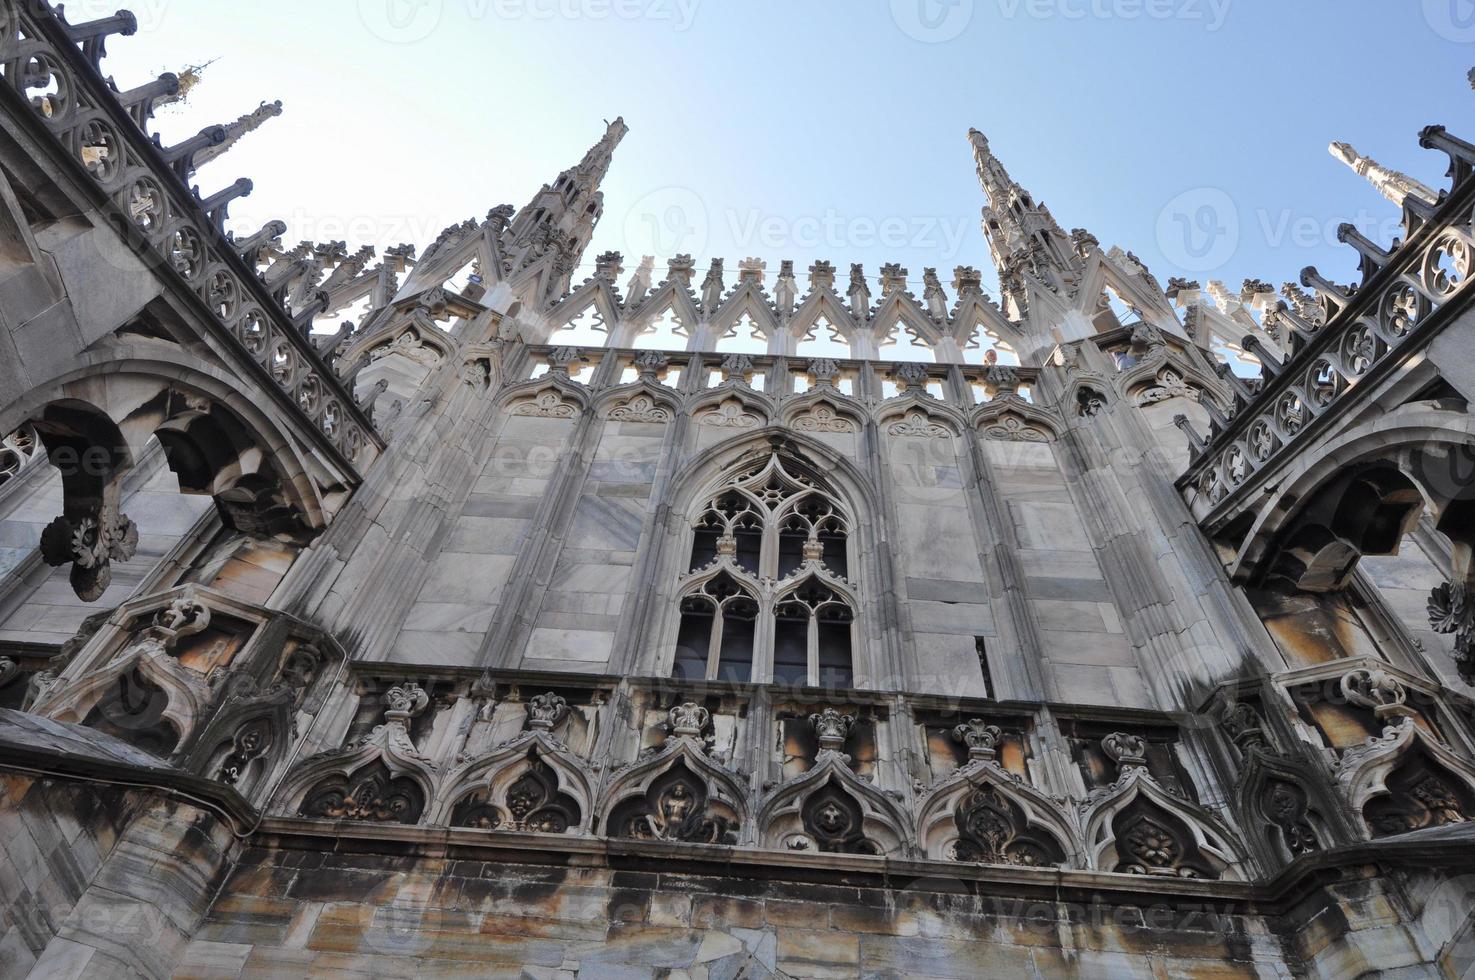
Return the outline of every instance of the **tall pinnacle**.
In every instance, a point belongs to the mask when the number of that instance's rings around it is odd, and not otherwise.
[[[543,300],[555,300],[566,291],[603,211],[602,183],[612,163],[614,151],[629,130],[621,117],[607,123],[604,136],[587,151],[578,165],[562,172],[552,184],[545,185],[527,206],[517,213],[509,227],[508,254],[516,269],[530,269],[547,259],[551,270],[543,281]]]
[[[1043,204],[1036,203],[1031,195],[1013,179],[992,151],[988,139],[978,129],[970,129],[969,136],[980,184],[989,202],[983,210],[983,228],[1007,299],[1018,313],[1023,313],[1024,293],[1022,273],[1027,271],[1046,285],[1059,290],[1064,288],[1078,262],[1072,241]]]
[[[1356,149],[1346,142],[1334,142],[1329,145],[1329,152],[1371,183],[1375,189],[1397,206],[1402,207],[1408,197],[1412,196],[1432,205],[1438,201],[1438,193],[1406,174],[1385,167],[1369,157],[1362,156]]]
[[[282,104],[280,100],[271,103],[263,102],[256,110],[241,116],[235,121],[225,126],[226,140],[220,144],[202,149],[195,154],[194,163],[197,168],[227,152],[246,135],[261,127],[268,119],[282,115]]]

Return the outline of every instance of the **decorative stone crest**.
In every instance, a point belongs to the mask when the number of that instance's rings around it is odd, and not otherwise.
[[[855,717],[841,712],[832,707],[825,707],[822,711],[809,715],[808,723],[818,738],[820,747],[819,752],[821,758],[828,754],[842,755],[845,743],[855,723]]]
[[[837,853],[874,855],[881,853],[881,848],[866,836],[864,830],[864,813],[860,803],[831,778],[805,800],[800,816],[805,833],[790,835],[783,843],[792,850],[808,850],[813,844],[823,853]]]
[[[384,716],[387,722],[403,725],[423,713],[429,702],[429,695],[418,684],[408,682],[389,688],[381,697],[381,704],[385,707]]]
[[[999,726],[986,723],[983,719],[976,718],[954,727],[952,734],[954,739],[967,747],[970,762],[993,763],[996,759],[998,746],[1002,738],[1002,731]]]
[[[1308,820],[1309,802],[1305,790],[1295,784],[1282,780],[1274,780],[1268,785],[1263,794],[1262,809],[1266,817],[1280,832],[1282,840],[1293,857],[1321,849],[1320,843],[1314,830]]]
[[[841,371],[839,363],[835,360],[827,358],[818,358],[808,361],[807,372],[813,380],[816,386],[834,386],[836,380],[840,375]]]
[[[735,353],[726,355],[721,362],[720,366],[727,380],[735,383],[748,384],[755,369],[751,357],[745,354]]]
[[[645,351],[634,357],[633,366],[637,369],[639,378],[654,383],[659,383],[659,374],[669,366],[669,357],[663,353],[656,351]]]
[[[1101,742],[1104,753],[1115,762],[1123,775],[1135,769],[1145,769],[1147,765],[1146,754],[1146,741],[1141,737],[1130,733],[1115,732],[1104,737]]]
[[[1105,410],[1107,405],[1105,396],[1100,392],[1088,386],[1083,386],[1077,392],[1077,411],[1079,416],[1083,418],[1095,418],[1101,415]]]
[[[554,376],[568,378],[573,368],[577,365],[583,363],[586,359],[578,348],[570,346],[564,346],[553,349],[547,356],[549,367],[549,373]]]
[[[569,709],[566,699],[555,693],[549,692],[528,698],[526,712],[526,725],[529,730],[551,732],[568,715]]]
[[[930,375],[926,368],[921,364],[916,362],[903,362],[895,365],[892,375],[893,379],[901,386],[901,393],[906,394],[915,393],[930,396],[926,388]]]
[[[668,713],[667,731],[675,738],[700,740],[710,721],[710,711],[696,702],[685,702],[671,708]]]

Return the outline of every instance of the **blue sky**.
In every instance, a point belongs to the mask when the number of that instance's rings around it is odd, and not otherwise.
[[[233,207],[233,228],[251,228],[274,216],[289,221],[289,238],[426,245],[443,227],[505,202],[521,205],[602,134],[603,119],[623,115],[630,127],[606,186],[606,212],[591,252],[656,253],[658,271],[676,250],[726,258],[731,283],[740,258],[792,259],[801,271],[816,259],[863,264],[873,278],[884,261],[902,262],[920,282],[923,266],[977,265],[995,282],[977,217],[982,204],[965,135],[971,125],[983,130],[1015,178],[1048,203],[1059,221],[1135,252],[1158,277],[1288,280],[1309,264],[1349,281],[1356,263],[1332,238],[1339,222],[1352,221],[1386,242],[1396,211],[1325,150],[1334,138],[1433,184],[1442,175],[1441,155],[1417,148],[1417,130],[1433,122],[1475,139],[1475,94],[1464,76],[1475,63],[1475,0],[309,0],[255,0],[245,3],[134,0],[140,35],[113,41],[106,66],[124,88],[190,63],[217,59],[186,107],[164,112],[158,128],[171,140],[280,98],[286,113],[199,175],[207,194],[243,174],[255,180],[255,194]],[[72,2],[73,21],[112,12],[113,3]]]

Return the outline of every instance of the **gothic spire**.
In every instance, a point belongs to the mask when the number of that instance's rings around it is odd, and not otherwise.
[[[979,130],[971,129],[969,134],[980,184],[989,202],[983,210],[983,229],[1000,277],[1001,288],[1018,312],[1023,312],[1024,289],[1021,273],[1028,272],[1051,288],[1062,290],[1080,264],[1072,240],[1054,219],[1049,210],[1013,179],[991,149],[988,139]]]
[[[578,165],[562,172],[552,185],[545,185],[528,205],[515,216],[510,225],[507,251],[515,269],[523,270],[551,257],[551,275],[544,280],[543,296],[545,300],[558,299],[569,287],[573,273],[590,241],[603,209],[603,194],[600,188],[612,162],[614,151],[628,130],[622,117],[608,123],[604,136],[587,151]]]

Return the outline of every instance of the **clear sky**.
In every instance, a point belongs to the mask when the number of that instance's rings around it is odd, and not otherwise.
[[[217,59],[185,107],[162,112],[159,128],[170,141],[279,98],[286,112],[198,176],[206,194],[245,174],[256,182],[253,196],[234,205],[232,228],[251,229],[273,216],[289,222],[289,238],[426,246],[442,228],[506,202],[520,206],[601,136],[604,119],[623,115],[630,127],[606,186],[606,212],[590,253],[656,254],[658,272],[675,251],[726,258],[731,285],[740,258],[810,262],[863,263],[873,280],[884,261],[901,262],[919,282],[923,266],[977,265],[995,283],[978,220],[982,202],[965,137],[970,126],[983,130],[1014,177],[1049,205],[1059,221],[1135,252],[1158,277],[1286,280],[1310,263],[1342,281],[1354,278],[1351,250],[1334,243],[1337,224],[1352,220],[1386,243],[1397,212],[1325,150],[1334,138],[1433,184],[1443,172],[1441,155],[1417,147],[1418,129],[1433,122],[1475,140],[1475,94],[1465,76],[1475,62],[1475,0],[250,0],[132,0],[140,34],[113,40],[106,66],[123,88],[188,64]],[[114,0],[69,1],[72,21],[113,12]]]

